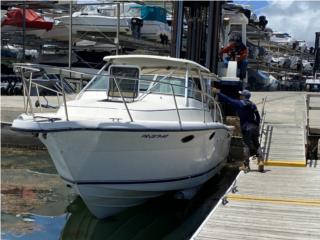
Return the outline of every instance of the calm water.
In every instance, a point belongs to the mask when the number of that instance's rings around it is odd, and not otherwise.
[[[175,200],[170,194],[150,201],[143,205],[131,208],[115,216],[103,220],[99,220],[92,216],[80,198],[76,197],[63,183],[57,175],[47,151],[30,151],[24,150],[2,149],[2,159],[1,163],[2,185],[1,191],[2,207],[1,216],[2,220],[1,229],[2,234],[1,239],[69,239],[172,239],[188,239],[196,229],[234,179],[237,172],[233,167],[226,167],[221,177],[216,177],[208,182],[196,196],[193,200]]]

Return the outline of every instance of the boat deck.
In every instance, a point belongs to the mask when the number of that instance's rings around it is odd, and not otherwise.
[[[266,133],[262,142],[267,163],[264,173],[258,172],[256,163],[251,161],[251,169],[249,173],[240,172],[233,184],[195,233],[191,239],[236,239],[320,239],[320,184],[320,167],[317,161],[305,160],[305,151],[306,93],[296,92],[271,92],[269,93],[254,93],[253,100],[261,108],[260,100],[268,94],[267,102],[265,106],[266,114],[264,129]],[[310,115],[310,126],[317,127],[320,111],[314,115]]]

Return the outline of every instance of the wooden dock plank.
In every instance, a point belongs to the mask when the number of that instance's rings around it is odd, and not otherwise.
[[[236,183],[237,192],[227,194],[230,196],[241,196],[262,197],[274,199],[294,200],[303,204],[295,204],[288,202],[284,202],[246,201],[229,198],[226,205],[220,204],[203,226],[199,229],[197,234],[193,236],[193,239],[312,239],[320,239],[320,183],[320,168],[310,168],[268,167],[266,173],[261,173],[253,171],[246,174],[241,172]],[[310,200],[317,201],[317,205],[308,204]]]
[[[240,172],[235,183],[234,192],[228,192],[225,197],[228,202],[224,205],[222,199],[196,232],[191,239],[204,240],[212,239],[217,240],[231,239],[236,240],[240,239],[253,240],[261,239],[298,240],[315,240],[320,238],[320,165],[313,161],[306,162],[304,152],[304,113],[305,107],[304,103],[305,93],[290,92],[282,93],[268,93],[269,101],[266,105],[267,113],[266,122],[273,128],[274,137],[269,146],[269,155],[279,162],[286,161],[293,163],[305,162],[307,167],[300,168],[288,167],[265,166],[265,173],[258,172],[256,163],[251,161],[251,171],[247,174]],[[262,95],[258,95],[254,101],[256,102]]]
[[[284,162],[301,163],[306,161],[305,156],[305,126],[304,128],[305,120],[305,95],[302,93],[292,93],[288,92],[284,93],[282,97],[279,97],[279,92],[271,94],[271,99],[267,100],[265,107],[266,111],[265,123],[263,126],[265,135],[262,138],[261,144],[264,155],[264,159],[279,163]]]
[[[265,166],[265,173],[256,172],[257,166],[250,166],[254,170],[246,174],[237,181],[237,189],[239,192],[235,194],[262,196],[266,196],[285,197],[291,199],[320,199],[320,168],[303,168],[281,167],[273,167]]]

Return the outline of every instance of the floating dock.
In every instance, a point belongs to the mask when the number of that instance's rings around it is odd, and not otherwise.
[[[306,135],[309,127],[316,130],[320,120],[320,111],[315,111],[311,114],[306,113],[310,106],[306,104],[308,99],[308,94],[300,92],[270,92],[270,93],[254,93],[254,101],[258,103],[267,94],[268,96],[265,107],[266,113],[263,126],[262,145],[267,165],[264,173],[258,172],[256,163],[251,161],[251,169],[249,173],[240,172],[233,184],[194,234],[191,239],[220,239],[291,239],[320,239],[320,167],[317,161],[306,160],[305,154]],[[320,96],[318,93],[313,100],[315,105],[319,107]],[[305,126],[306,122],[309,122],[309,126]]]
[[[209,215],[191,239],[198,239],[196,240],[205,239],[255,239],[306,239],[313,240],[320,239],[320,185],[318,184],[320,180],[320,167],[308,167],[304,168],[284,167],[278,167],[272,166],[266,168],[266,172],[262,174],[256,171],[251,172],[246,174],[242,172],[238,175],[233,188]]]

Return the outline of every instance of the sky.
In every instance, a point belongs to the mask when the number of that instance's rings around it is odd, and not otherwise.
[[[306,40],[309,46],[314,46],[315,36],[315,32],[320,32],[320,0],[307,1],[289,0],[281,0],[259,1],[242,1],[238,0],[234,2],[243,4],[250,5],[252,10],[256,13],[257,16],[264,15],[267,17],[268,23],[267,27],[273,28],[273,31],[285,32],[289,33],[293,37],[298,40]]]

